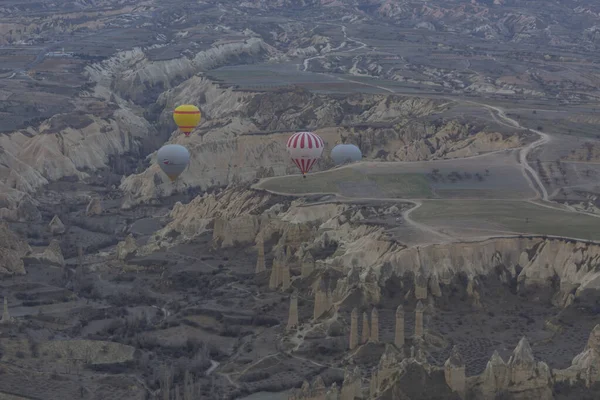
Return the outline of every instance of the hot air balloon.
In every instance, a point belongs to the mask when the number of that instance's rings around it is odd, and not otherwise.
[[[324,148],[324,142],[319,136],[311,132],[299,132],[292,135],[287,142],[287,150],[292,160],[298,167],[302,173],[305,179],[305,175],[321,156]]]
[[[362,158],[362,153],[360,149],[356,146],[352,144],[337,144],[331,151],[330,155],[335,164],[336,165],[340,165],[345,163],[352,162],[360,161]]]
[[[189,151],[183,146],[175,144],[169,144],[159,149],[157,155],[157,162],[164,173],[170,178],[171,182],[175,181],[178,177],[185,169],[189,163],[190,155]]]
[[[192,105],[179,105],[173,113],[173,117],[175,122],[180,130],[187,136],[192,132],[199,123],[201,119],[201,112],[196,106]]]

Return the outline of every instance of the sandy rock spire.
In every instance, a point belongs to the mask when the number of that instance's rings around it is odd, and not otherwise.
[[[362,330],[361,343],[367,343],[370,338],[370,332],[369,321],[368,316],[366,312],[363,312]]]
[[[304,256],[302,261],[301,268],[301,277],[304,278],[308,277],[313,271],[315,267],[315,261],[311,253],[307,251]]]
[[[6,297],[4,297],[3,304],[3,310],[2,319],[0,320],[0,324],[8,324],[12,322],[12,319],[9,313],[8,306],[8,302]]]
[[[371,325],[370,340],[375,343],[379,343],[379,322],[378,311],[374,306],[371,313]]]
[[[399,305],[396,310],[395,319],[395,337],[394,344],[399,348],[405,345],[404,324],[404,313],[403,306]]]
[[[466,393],[466,385],[465,364],[457,346],[454,346],[451,354],[444,364],[444,373],[446,382],[451,389],[459,394],[463,399]]]
[[[257,251],[258,249],[257,261],[255,271],[256,274],[262,273],[262,272],[266,271],[265,258],[264,245],[264,241],[261,235],[257,240]]]
[[[358,344],[358,311],[355,307],[351,313],[350,335],[349,340],[349,346],[350,350],[352,350],[356,348]]]
[[[418,301],[415,312],[416,316],[415,317],[415,338],[422,338],[424,333],[423,320],[424,307],[421,301]]]
[[[421,271],[416,275],[415,280],[415,295],[416,299],[421,300],[423,300],[427,298],[428,290],[428,281],[424,272],[422,271]]]
[[[315,300],[313,316],[315,320],[322,316],[325,312],[329,310],[329,301],[326,284],[324,280],[320,280],[320,281],[315,292]]]
[[[287,330],[290,331],[297,328],[298,326],[298,296],[297,292],[295,292],[291,295],[290,300],[289,315],[288,319]]]
[[[64,233],[65,231],[65,227],[63,223],[57,215],[54,215],[54,216],[48,226],[49,229],[52,235],[59,235]]]
[[[102,207],[99,199],[95,197],[91,199],[86,208],[86,215],[89,216],[100,215],[102,212]]]
[[[282,254],[282,249],[278,248],[276,251],[272,266],[269,284],[269,288],[273,290],[277,288],[280,285],[282,272],[281,270]]]
[[[285,291],[289,288],[291,284],[290,269],[289,264],[284,260],[282,260],[282,263],[280,267],[280,271],[282,290]]]

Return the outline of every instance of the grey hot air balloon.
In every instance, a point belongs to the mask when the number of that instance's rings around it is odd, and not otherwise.
[[[337,144],[331,151],[330,155],[336,166],[346,163],[360,161],[362,158],[362,154],[360,149],[356,146],[352,144]]]
[[[169,177],[172,182],[184,171],[188,164],[190,159],[189,151],[183,146],[175,144],[169,144],[159,149],[157,155],[157,162],[164,173]]]

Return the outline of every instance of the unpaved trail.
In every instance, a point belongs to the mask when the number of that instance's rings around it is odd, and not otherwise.
[[[549,201],[548,193],[537,172],[528,164],[527,159],[528,154],[534,149],[551,141],[551,136],[543,132],[529,128],[529,130],[539,135],[540,138],[526,146],[522,147],[519,156],[519,161],[521,165],[523,175],[529,183],[531,187],[537,194],[536,198],[540,198],[544,201]],[[493,106],[483,103],[471,101],[467,102],[478,105],[490,110],[495,111],[497,115],[502,121],[495,119],[500,123],[511,128],[522,129],[528,129],[521,126],[519,122],[507,116],[504,110],[499,107]],[[537,186],[532,182],[527,172],[529,172],[535,181]]]
[[[334,24],[328,24],[331,25],[335,25],[341,27],[344,36],[344,40],[341,44],[334,48],[328,51],[327,53],[316,56],[310,57],[305,59],[302,64],[303,67],[303,71],[308,71],[309,63],[312,60],[317,59],[321,59],[336,52],[341,50],[347,42],[353,42],[359,45],[358,47],[346,50],[346,52],[353,52],[367,47],[367,44],[356,39],[351,38],[347,36],[346,26],[342,25]]]

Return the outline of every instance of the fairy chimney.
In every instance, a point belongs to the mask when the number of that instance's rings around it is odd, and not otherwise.
[[[325,400],[340,400],[339,393],[339,389],[336,383],[334,382],[329,389],[326,394]]]
[[[351,312],[350,335],[349,342],[349,346],[350,350],[352,350],[356,348],[358,344],[358,311],[355,307]]]
[[[424,333],[423,320],[424,307],[421,301],[419,300],[416,306],[415,317],[415,337],[418,338],[422,338]]]
[[[417,300],[423,300],[427,298],[428,287],[428,282],[426,277],[424,273],[421,271],[416,275],[415,280],[415,296]]]
[[[0,324],[8,324],[12,322],[12,319],[9,313],[8,306],[7,298],[5,297],[4,296],[3,306],[3,310],[2,319],[0,320]]]
[[[307,251],[302,261],[301,268],[301,277],[304,278],[308,277],[314,270],[315,266],[315,261],[311,253]]]
[[[327,290],[326,286],[325,281],[321,280],[318,285],[315,291],[315,300],[313,317],[315,320],[322,316],[329,309],[328,305],[329,301],[327,294]]]
[[[374,368],[372,372],[371,377],[369,384],[369,396],[373,398],[375,398],[378,390],[378,379],[377,368]]]
[[[398,305],[395,316],[396,321],[395,328],[395,339],[394,344],[399,348],[403,347],[405,342],[404,329],[404,311],[402,305]]]
[[[54,215],[54,216],[49,224],[49,229],[52,235],[59,235],[64,233],[65,231],[65,227],[63,223],[57,215]]]
[[[369,322],[368,317],[366,312],[363,312],[362,330],[361,343],[365,343],[369,341],[370,335]]]
[[[371,325],[370,340],[375,343],[379,343],[379,324],[378,311],[374,306],[371,313]]]
[[[342,387],[341,392],[340,399],[349,399],[362,398],[362,379],[358,365],[353,371],[346,370]]]
[[[91,199],[86,208],[86,215],[89,216],[100,215],[102,212],[102,207],[99,199],[95,197]]]
[[[263,272],[266,271],[265,259],[264,246],[264,242],[261,236],[257,241],[257,248],[258,252],[255,273],[258,274]]]
[[[444,373],[446,382],[451,389],[459,394],[463,399],[466,392],[466,385],[465,364],[460,354],[457,346],[454,346],[451,354],[444,364]]]
[[[494,352],[487,364],[482,377],[484,385],[488,392],[492,394],[507,387],[509,379],[508,368],[505,362],[497,351]]]
[[[295,292],[291,295],[290,300],[289,315],[288,319],[287,330],[290,331],[297,328],[298,326],[298,296],[296,292]]]
[[[284,260],[283,261],[280,267],[281,280],[282,290],[285,291],[289,288],[291,283],[290,272],[289,264]]]
[[[281,248],[278,248],[276,251],[272,266],[269,284],[269,288],[273,290],[277,288],[280,285],[282,272],[281,270],[282,252]]]

